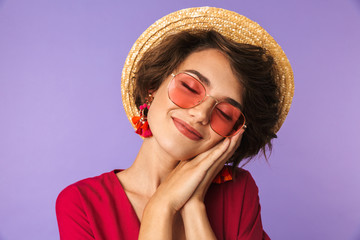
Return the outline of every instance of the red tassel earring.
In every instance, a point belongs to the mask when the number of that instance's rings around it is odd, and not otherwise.
[[[136,133],[145,138],[151,137],[152,135],[152,133],[149,127],[149,125],[147,119],[148,110],[153,99],[152,95],[150,93],[149,95],[146,99],[146,103],[140,106],[140,116],[136,116],[132,117],[132,121],[136,128]]]
[[[228,166],[224,166],[223,168],[215,178],[213,181],[213,183],[215,183],[220,184],[225,182],[230,181],[232,180],[232,176],[231,174]]]

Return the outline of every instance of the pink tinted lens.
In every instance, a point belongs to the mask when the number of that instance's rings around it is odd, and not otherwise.
[[[217,104],[215,108],[213,110],[211,115],[210,124],[212,129],[220,135],[226,137],[231,136],[238,132],[245,123],[245,118],[240,109],[226,102],[222,102],[218,104]]]
[[[193,77],[185,73],[179,73],[172,79],[168,88],[168,95],[172,102],[180,107],[185,108],[190,108],[195,106],[201,102],[205,96],[205,89],[203,85],[197,80]]]

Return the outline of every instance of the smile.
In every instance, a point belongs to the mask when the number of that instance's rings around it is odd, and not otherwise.
[[[177,118],[172,118],[175,126],[182,134],[190,139],[195,141],[199,141],[199,140],[203,139],[202,135],[188,124],[185,122]]]

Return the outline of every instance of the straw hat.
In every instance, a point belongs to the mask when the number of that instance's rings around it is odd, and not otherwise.
[[[279,119],[274,129],[276,133],[283,123],[289,111],[294,92],[294,88],[293,73],[289,62],[285,54],[281,48],[271,36],[260,26],[255,22],[237,13],[223,9],[211,7],[198,7],[180,10],[172,13],[160,19],[150,26],[135,42],[128,55],[123,69],[121,85],[123,105],[130,123],[134,126],[131,120],[133,116],[139,115],[139,111],[135,104],[133,96],[134,88],[135,84],[134,79],[137,64],[147,50],[153,47],[161,41],[165,36],[185,30],[214,30],[226,37],[240,43],[244,43],[259,46],[267,50],[274,59],[275,62],[276,74],[275,78],[280,90],[280,96]]]

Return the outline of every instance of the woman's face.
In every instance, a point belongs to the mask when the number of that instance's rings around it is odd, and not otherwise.
[[[156,142],[161,148],[177,160],[187,160],[211,148],[224,138],[214,132],[210,126],[210,114],[213,107],[216,102],[215,99],[220,100],[226,98],[230,98],[242,105],[242,98],[243,88],[239,81],[233,73],[229,62],[225,55],[218,50],[212,49],[207,49],[190,54],[176,70],[175,75],[179,72],[187,71],[197,75],[200,80],[204,78],[208,79],[208,84],[204,84],[208,95],[213,97],[207,97],[198,105],[194,107],[186,109],[180,108],[171,101],[168,96],[168,85],[173,76],[168,76],[161,85],[157,91],[153,93],[154,99],[150,107],[148,114],[148,120],[153,136],[151,140]]]

